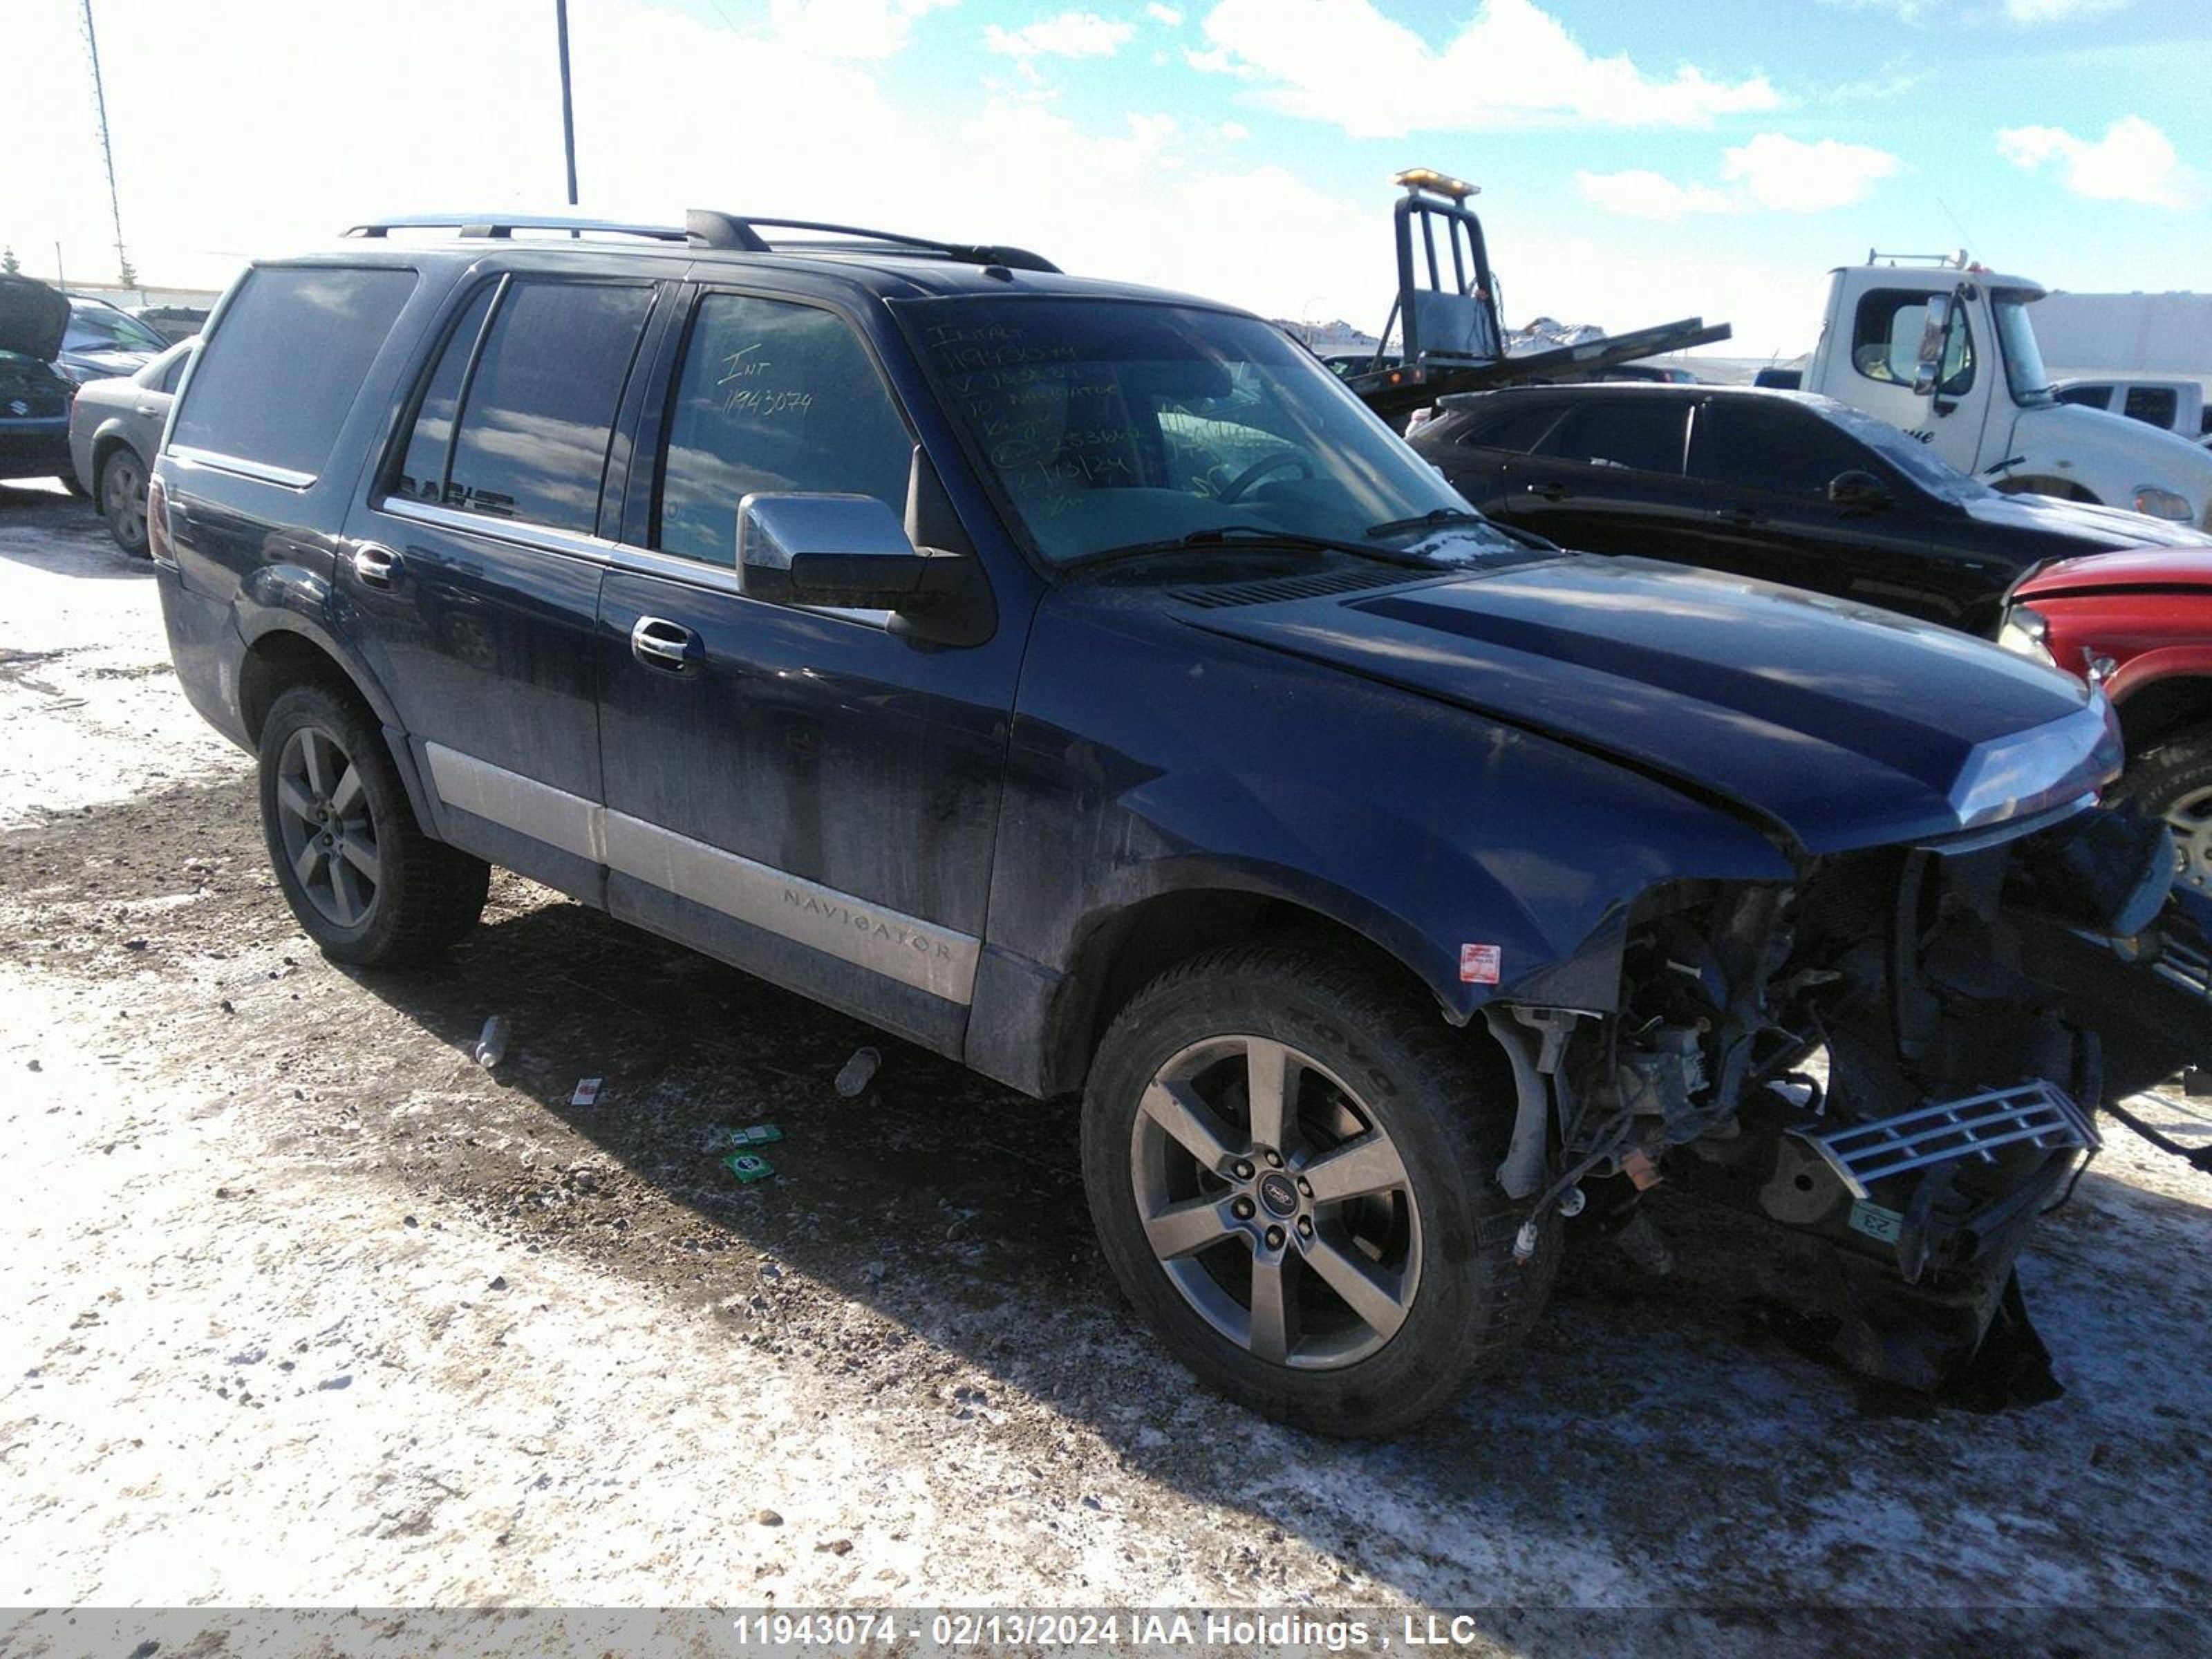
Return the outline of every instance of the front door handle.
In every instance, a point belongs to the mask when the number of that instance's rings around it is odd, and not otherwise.
[[[400,556],[390,549],[377,544],[364,542],[356,544],[352,555],[352,565],[356,576],[364,586],[389,590],[393,586],[400,567]]]
[[[697,637],[693,631],[676,623],[649,616],[641,616],[630,631],[630,645],[634,657],[645,666],[666,672],[683,673],[688,672],[698,655]]]
[[[1556,501],[1565,498],[1571,492],[1565,484],[1557,483],[1545,483],[1526,485],[1526,493],[1547,501]]]
[[[1762,515],[1751,509],[1740,507],[1714,510],[1711,515],[1715,520],[1737,526],[1750,526],[1764,521]]]

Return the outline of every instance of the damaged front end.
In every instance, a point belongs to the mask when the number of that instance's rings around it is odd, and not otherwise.
[[[1609,1013],[1493,1006],[1486,1018],[1513,1062],[1523,1109],[1499,1180],[1539,1218],[1555,1204],[1645,1257],[1664,1249],[1637,1206],[1658,1184],[1727,1206],[1789,1236],[1796,1327],[1863,1375],[1929,1392],[1993,1374],[2013,1399],[2056,1393],[2019,1297],[2013,1264],[2037,1218],[2062,1199],[2100,1143],[2094,1112],[2107,1095],[2106,1049],[2084,995],[2104,994],[2130,951],[2174,971],[2191,953],[2162,944],[2157,926],[2172,882],[2172,853],[2161,828],[2094,808],[2033,834],[1840,854],[1816,861],[1790,886],[1682,882],[1652,889],[1636,903],[1620,941],[1620,1000]],[[1521,1237],[1523,1254],[1537,1246],[1534,1220]]]

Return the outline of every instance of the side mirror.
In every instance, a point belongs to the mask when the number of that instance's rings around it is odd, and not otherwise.
[[[1930,295],[1926,303],[1921,337],[1916,360],[1913,388],[1915,396],[1928,396],[1936,392],[1941,375],[1950,331],[1953,301],[1950,295]]]
[[[1887,509],[1893,504],[1890,490],[1875,474],[1862,470],[1847,470],[1831,479],[1826,492],[1830,504],[1850,512],[1868,513]]]
[[[876,497],[858,495],[756,492],[738,503],[736,559],[742,590],[751,597],[780,604],[910,612],[927,608],[957,586],[963,559],[955,554],[915,548],[897,514]]]

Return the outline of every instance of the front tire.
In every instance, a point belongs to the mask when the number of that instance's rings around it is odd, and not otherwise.
[[[119,448],[101,466],[99,472],[100,507],[112,538],[120,549],[132,556],[147,556],[149,546],[147,519],[148,478],[143,464],[133,451]]]
[[[2197,893],[2212,893],[2212,733],[2192,733],[2166,744],[2132,760],[2107,795],[2107,803],[2135,802],[2147,817],[2164,820],[2173,836],[2178,853],[2178,884]]]
[[[487,897],[489,868],[484,862],[428,837],[419,829],[380,731],[357,703],[322,685],[303,685],[283,693],[270,710],[260,738],[260,804],[266,842],[280,888],[303,929],[331,959],[366,967],[393,966],[423,959],[459,939],[477,921]]]
[[[1560,1253],[1557,1216],[1545,1217],[1534,1259],[1517,1266],[1510,1247],[1527,1211],[1507,1198],[1494,1178],[1515,1115],[1510,1080],[1481,1036],[1450,1028],[1418,989],[1376,982],[1388,970],[1352,954],[1295,943],[1260,944],[1213,951],[1168,971],[1137,995],[1112,1024],[1094,1064],[1083,1110],[1083,1160],[1089,1202],[1103,1253],[1131,1302],[1179,1359],[1207,1384],[1267,1416],[1329,1435],[1378,1437],[1402,1430],[1449,1405],[1476,1374],[1511,1352],[1540,1311]]]

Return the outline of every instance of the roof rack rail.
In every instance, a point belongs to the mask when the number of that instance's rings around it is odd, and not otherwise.
[[[661,241],[681,242],[687,239],[684,230],[673,227],[559,216],[546,216],[497,212],[424,213],[387,216],[353,225],[343,234],[349,238],[385,238],[391,231],[404,229],[447,229],[469,238],[509,239],[517,231],[560,231],[635,236]]]
[[[778,245],[762,234],[763,229],[811,232],[851,240],[835,244],[787,244],[783,246],[833,246],[842,251],[874,243],[930,253],[963,262],[1055,274],[1060,268],[1037,253],[1015,246],[955,243],[909,234],[831,222],[734,215],[714,210],[691,209],[686,214],[686,230],[692,246],[759,252],[778,251]]]
[[[862,252],[891,247],[965,263],[1055,274],[1060,268],[1037,253],[1015,246],[953,243],[909,234],[830,222],[733,215],[714,210],[690,209],[683,228],[569,216],[497,212],[418,213],[383,217],[353,225],[344,234],[349,238],[384,238],[396,229],[439,229],[454,232],[463,238],[510,239],[518,232],[586,233],[632,236],[702,248],[761,253],[784,251]],[[835,240],[772,241],[763,230],[818,233]]]

